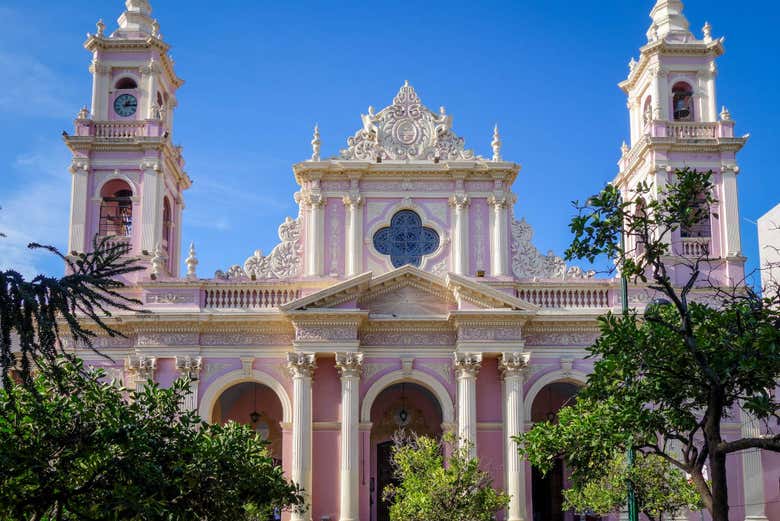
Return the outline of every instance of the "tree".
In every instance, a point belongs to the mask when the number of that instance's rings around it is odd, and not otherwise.
[[[83,367],[80,362],[58,359],[56,372],[44,364],[33,381],[34,389],[15,383],[0,392],[0,518],[11,520],[173,520],[206,519],[210,521],[252,519],[267,519],[272,510],[293,508],[302,504],[301,492],[285,479],[281,469],[275,465],[265,445],[249,427],[233,423],[223,426],[206,424],[193,412],[181,412],[180,406],[190,382],[178,379],[170,389],[161,389],[150,383],[141,391],[131,391],[106,380],[104,372]]]
[[[613,456],[630,444],[643,454],[659,457],[688,474],[715,521],[728,520],[727,455],[746,449],[780,450],[780,438],[772,424],[779,418],[775,389],[780,373],[780,296],[761,299],[747,287],[725,288],[711,285],[709,275],[714,266],[705,249],[697,256],[685,256],[674,250],[669,237],[679,230],[688,229],[709,218],[715,204],[711,174],[688,169],[678,171],[662,190],[643,183],[623,193],[612,184],[580,208],[570,227],[575,236],[566,257],[594,260],[603,254],[615,260],[615,267],[634,283],[646,286],[664,298],[649,305],[643,316],[633,311],[626,316],[608,314],[600,319],[601,336],[588,351],[597,362],[576,404],[560,412],[558,425],[539,424],[519,439],[522,453],[542,469],[551,458],[562,456],[571,470],[575,487],[603,479]],[[726,440],[721,430],[724,419],[740,420],[741,411],[764,425],[767,435]],[[693,301],[692,293],[695,288],[707,288],[711,305]],[[708,465],[711,482],[704,479],[704,465]]]
[[[702,506],[700,496],[692,482],[688,480],[683,472],[657,456],[648,454],[639,457],[630,468],[624,454],[618,453],[613,456],[612,462],[601,479],[587,482],[563,491],[564,500],[563,509],[578,512],[591,512],[602,515],[620,512],[627,503],[627,479],[633,483],[639,511],[652,521],[660,520],[667,516],[673,516],[684,510],[699,510]]]
[[[140,302],[120,292],[125,286],[121,280],[123,276],[144,269],[135,258],[128,256],[128,247],[125,243],[112,244],[106,238],[93,241],[93,251],[67,257],[53,247],[31,243],[28,248],[46,250],[61,258],[65,263],[67,274],[60,278],[39,275],[29,282],[15,270],[0,271],[0,368],[4,387],[12,384],[8,373],[13,370],[24,384],[32,386],[32,368],[40,362],[47,363],[50,369],[56,370],[60,365],[53,363],[58,356],[72,356],[62,350],[63,325],[69,336],[86,347],[92,348],[91,340],[96,334],[85,325],[90,323],[111,336],[122,336],[105,321],[117,310],[130,310]]]
[[[384,499],[392,502],[390,509],[391,521],[492,521],[499,510],[506,508],[509,498],[504,492],[494,489],[489,475],[480,469],[478,459],[470,457],[468,445],[456,446],[454,435],[447,435],[441,443],[429,437],[412,435],[408,438],[398,437],[394,446],[392,460],[398,485],[389,485],[384,491]],[[446,466],[443,455],[446,449],[451,452]]]

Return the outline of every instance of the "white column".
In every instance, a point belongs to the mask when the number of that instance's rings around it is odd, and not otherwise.
[[[109,91],[108,84],[110,68],[102,63],[96,58],[94,58],[89,69],[93,76],[92,109],[92,118],[95,120],[108,120],[108,97]]]
[[[707,79],[706,84],[708,103],[708,121],[715,122],[718,120],[717,97],[716,87],[717,67],[713,61],[710,65],[709,73],[706,78]]]
[[[665,120],[666,109],[663,104],[663,99],[661,71],[660,67],[656,67],[651,71],[652,77],[651,81],[652,83],[652,96],[653,120]]]
[[[189,390],[181,405],[181,411],[188,411],[197,410],[198,406],[198,379],[202,366],[202,358],[189,356],[176,356],[176,367],[181,377],[185,377],[190,379],[190,383]]]
[[[336,353],[336,364],[341,376],[341,457],[340,480],[340,521],[357,521],[359,513],[359,386],[363,357],[362,353]]]
[[[738,166],[730,166],[722,168],[722,187],[721,200],[723,209],[720,216],[720,220],[723,233],[722,238],[723,248],[723,255],[726,257],[733,257],[741,255],[741,246],[737,182],[736,177],[739,171]]]
[[[508,196],[502,192],[491,195],[488,199],[488,203],[492,210],[490,222],[491,231],[490,235],[491,245],[491,273],[494,277],[498,277],[508,275],[508,250],[507,217],[506,210],[509,203]]]
[[[128,388],[135,389],[136,392],[142,392],[148,381],[154,381],[154,377],[156,369],[156,357],[140,355],[138,356],[130,356],[125,361],[125,367],[126,371],[132,379],[132,385],[127,385]]]
[[[325,201],[321,193],[310,191],[304,194],[303,199],[309,210],[309,220],[306,232],[307,244],[307,259],[306,274],[313,277],[322,276],[324,272],[324,213],[323,209]]]
[[[88,190],[88,171],[89,167],[88,162],[74,161],[70,169],[72,176],[71,203],[70,226],[68,253],[73,251],[80,252],[85,252],[88,246],[87,242],[86,219],[88,200],[87,194]]]
[[[155,115],[155,111],[154,108],[157,103],[158,80],[157,76],[159,69],[159,67],[152,58],[147,65],[141,68],[142,75],[145,82],[144,104],[141,117],[147,119],[154,119]]]
[[[145,250],[151,255],[159,241],[157,233],[161,234],[161,225],[158,227],[158,202],[162,195],[159,186],[162,180],[162,177],[159,171],[159,164],[145,162],[142,167],[144,173],[142,184],[141,204],[142,206],[140,224],[134,214],[133,219],[133,227],[141,225],[141,250]]]
[[[470,203],[468,195],[464,193],[454,194],[450,199],[450,204],[453,209],[453,230],[452,253],[452,264],[453,272],[459,275],[468,275],[469,271],[469,249],[468,236],[469,232],[468,209]]]
[[[357,192],[352,192],[342,198],[346,209],[346,225],[345,229],[346,245],[346,276],[354,276],[360,274],[362,269],[362,238],[363,234],[362,215],[362,211],[363,197]]]
[[[302,487],[307,505],[305,512],[294,512],[291,516],[291,521],[311,521],[312,479],[312,378],[315,367],[315,355],[306,353],[288,353],[288,369],[293,380],[292,462],[291,469],[291,477],[292,481]]]
[[[513,438],[523,432],[525,421],[524,413],[525,409],[523,388],[524,378],[523,373],[527,365],[529,355],[525,353],[512,352],[502,354],[499,363],[499,368],[502,374],[505,402],[503,407],[505,412],[504,423],[505,438],[504,443],[505,488],[510,497],[507,513],[507,521],[524,521],[526,517],[526,486],[525,465],[519,454],[517,445]]]
[[[458,353],[454,353],[454,363],[457,381],[458,415],[458,440],[460,446],[470,445],[469,453],[471,457],[476,457],[476,439],[477,429],[476,406],[476,379],[481,365],[482,355],[478,353]]]
[[[745,521],[767,521],[764,488],[764,475],[760,449],[748,449],[742,452],[743,479],[745,512]],[[755,417],[746,411],[742,410],[742,420],[741,433],[744,438],[755,438],[762,435],[760,426]]]

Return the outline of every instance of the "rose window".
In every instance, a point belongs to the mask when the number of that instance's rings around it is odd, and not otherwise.
[[[421,219],[418,214],[410,210],[403,210],[398,212],[393,216],[389,227],[382,228],[376,232],[373,238],[374,248],[383,255],[389,255],[393,266],[397,268],[409,264],[419,267],[423,256],[431,254],[438,249],[440,241],[438,233],[431,228],[423,226]]]

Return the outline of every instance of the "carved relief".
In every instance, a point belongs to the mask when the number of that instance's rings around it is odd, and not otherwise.
[[[280,333],[278,334],[235,331],[236,332],[206,333],[202,334],[201,339],[201,345],[206,346],[236,345],[241,346],[248,345],[289,345],[292,341],[292,335]]]
[[[584,272],[580,267],[567,267],[563,259],[554,255],[552,250],[545,255],[541,254],[531,242],[533,235],[533,229],[524,219],[520,221],[513,221],[511,226],[512,244],[512,267],[515,277],[523,279],[587,279],[595,277],[595,272],[591,271]]]
[[[139,333],[136,340],[136,346],[140,347],[151,346],[164,346],[187,345],[199,345],[199,334],[186,332],[161,332],[159,333]]]
[[[373,363],[363,363],[363,378],[366,380],[370,380],[374,376],[383,370],[392,366],[392,363],[380,363],[377,362]]]
[[[525,344],[529,346],[591,346],[601,334],[596,330],[568,331],[559,331],[531,330],[526,332],[525,337]]]
[[[354,325],[346,326],[307,325],[303,326],[296,326],[295,341],[353,341],[357,339],[356,329]]]
[[[445,382],[454,383],[453,364],[449,362],[428,362],[421,365],[430,369],[435,373]]]
[[[205,367],[203,371],[203,378],[208,379],[215,375],[223,373],[227,370],[233,366],[233,363],[227,362],[206,362]]]
[[[243,267],[236,265],[230,268],[227,273],[220,271],[215,272],[215,279],[244,280],[248,278],[260,279],[283,279],[296,277],[302,273],[302,244],[301,237],[302,217],[295,220],[288,217],[279,227],[278,232],[281,243],[276,246],[269,255],[264,256],[261,250],[256,250],[253,255],[246,260]]]
[[[476,326],[460,327],[457,338],[461,341],[493,341],[522,340],[522,328],[519,326],[509,327],[487,325],[483,327]]]
[[[191,294],[184,295],[168,292],[170,293],[151,294],[147,294],[146,299],[146,303],[153,304],[170,304],[193,303],[195,302],[195,295]]]
[[[412,87],[406,82],[394,99],[392,105],[375,114],[373,107],[369,107],[367,116],[362,114],[363,128],[348,140],[348,148],[341,151],[341,159],[368,160],[382,159],[399,160],[413,159],[418,160],[428,160],[439,159],[446,160],[471,159],[475,157],[473,152],[464,148],[464,140],[456,135],[452,130],[452,117],[446,114],[443,107],[439,114],[435,114],[425,107]]]
[[[400,346],[405,347],[428,346],[449,346],[454,345],[456,340],[454,332],[417,332],[405,330],[392,331],[384,330],[373,330],[371,331],[361,332],[360,339],[361,345],[368,346]]]

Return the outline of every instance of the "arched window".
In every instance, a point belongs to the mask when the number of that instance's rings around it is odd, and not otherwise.
[[[700,194],[692,206],[694,220],[693,224],[685,225],[681,227],[681,238],[711,238],[710,205],[705,194]]]
[[[672,87],[673,101],[673,116],[675,121],[694,121],[693,92],[692,86],[685,82],[678,82]]]
[[[162,227],[163,225],[162,235],[164,243],[163,244],[164,248],[166,251],[170,248],[172,239],[172,229],[173,227],[171,206],[168,197],[165,197],[163,207],[163,220]]]
[[[412,210],[401,210],[393,216],[389,227],[382,228],[376,232],[373,238],[374,247],[379,253],[390,256],[393,266],[397,268],[408,264],[419,267],[423,256],[431,254],[438,249],[440,241],[438,233],[431,228],[423,226],[420,216]]]
[[[129,77],[125,77],[118,80],[115,85],[115,88],[119,90],[128,90],[137,89],[137,84],[135,80]]]
[[[98,235],[102,237],[110,236],[129,237],[132,235],[132,225],[133,221],[132,210],[132,198],[133,194],[129,185],[124,181],[116,179],[108,182],[103,187],[101,191],[101,203]]]

